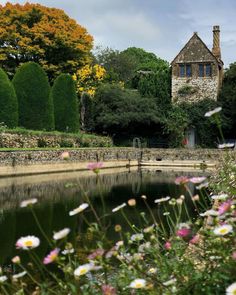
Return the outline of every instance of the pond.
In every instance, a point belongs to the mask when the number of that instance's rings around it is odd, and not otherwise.
[[[114,226],[120,224],[122,228],[129,229],[129,226],[122,216],[120,211],[115,213],[110,214],[113,208],[135,197],[137,205],[133,207],[127,205],[124,211],[129,218],[131,224],[138,225],[143,223],[136,211],[141,211],[146,212],[146,217],[152,225],[150,210],[151,210],[157,219],[162,221],[168,231],[168,224],[165,214],[172,214],[172,208],[167,202],[161,206],[154,203],[154,200],[168,196],[172,198],[179,198],[181,194],[186,194],[186,204],[191,215],[194,219],[194,208],[192,200],[180,186],[175,185],[174,181],[177,176],[184,175],[193,176],[207,174],[200,172],[185,172],[150,170],[146,169],[142,170],[133,170],[123,169],[112,171],[105,170],[97,176],[92,171],[84,172],[76,172],[0,179],[0,204],[1,208],[0,215],[0,265],[10,265],[12,256],[16,255],[15,244],[16,240],[22,236],[33,235],[40,237],[41,245],[37,250],[39,256],[43,256],[48,250],[48,244],[40,231],[30,208],[20,208],[19,204],[23,200],[33,198],[38,198],[38,203],[33,206],[33,213],[36,215],[43,230],[48,237],[52,237],[54,232],[67,227],[71,229],[69,240],[73,241],[76,239],[81,241],[81,247],[89,241],[92,243],[92,239],[86,232],[86,221],[93,222],[94,220],[93,212],[89,206],[84,212],[73,216],[69,216],[69,211],[79,206],[80,204],[89,200],[96,211],[98,218],[109,213],[109,215],[102,220],[106,225],[111,239],[117,241],[119,238],[118,233],[114,231]],[[148,209],[141,195],[147,195],[146,201],[150,209]],[[190,189],[193,194],[195,193],[193,184]],[[182,217],[184,222],[186,212],[183,212]]]

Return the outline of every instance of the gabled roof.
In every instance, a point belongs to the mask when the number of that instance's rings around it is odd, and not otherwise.
[[[195,31],[195,33],[193,35],[185,45],[180,51],[177,55],[173,60],[171,63],[171,66],[181,54],[185,49],[186,51],[186,49],[194,39],[196,39],[201,43],[211,56],[215,59],[218,64],[222,66],[223,65],[223,61],[221,59],[217,59],[215,55],[212,52],[206,45],[198,35]]]

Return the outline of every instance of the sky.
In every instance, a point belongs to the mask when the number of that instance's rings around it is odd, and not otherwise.
[[[220,25],[221,31],[221,45],[222,59],[227,67],[236,60],[236,0],[120,0],[40,0],[36,1],[32,0],[28,2],[41,4],[50,7],[54,7],[62,9],[72,18],[76,20],[79,24],[86,28],[90,34],[94,37],[94,46],[109,47],[113,49],[122,50],[133,46],[142,48],[147,51],[155,53],[157,56],[171,62],[185,44],[190,38],[194,32],[198,32],[198,34],[208,47],[212,50],[212,29],[213,25]],[[11,0],[7,2],[24,4],[27,1],[17,1]],[[0,4],[4,4],[8,1],[0,0]]]

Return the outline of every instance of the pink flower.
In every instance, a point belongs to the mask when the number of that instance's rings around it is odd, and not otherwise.
[[[166,250],[170,250],[171,248],[171,244],[168,240],[164,245],[164,247]]]
[[[219,206],[218,211],[219,215],[221,215],[228,211],[230,208],[232,204],[232,202],[233,201],[229,200],[223,203]]]
[[[116,289],[110,285],[102,285],[102,294],[105,295],[116,295],[117,293],[116,294]]]
[[[191,240],[188,242],[191,244],[198,244],[200,239],[200,236],[198,235],[194,235],[196,236],[193,236]]]
[[[195,184],[198,184],[206,180],[206,177],[193,177],[189,179],[189,181]]]
[[[58,248],[56,248],[53,250],[44,258],[43,263],[45,264],[49,264],[53,262],[57,259],[60,249]]]
[[[175,184],[178,185],[182,185],[189,182],[189,178],[186,176],[179,176],[181,177],[177,177],[175,180]]]
[[[102,257],[105,251],[104,250],[104,249],[99,248],[97,249],[87,257],[89,258],[87,259],[92,260]]]
[[[92,163],[89,163],[87,166],[88,169],[92,171],[96,174],[100,173],[99,172],[99,169],[102,168],[103,164],[102,162],[96,162]]]
[[[189,228],[182,228],[178,230],[176,234],[178,234],[176,235],[183,238],[186,237],[190,235],[191,231]]]
[[[235,250],[232,254],[232,257],[235,261],[236,259],[236,252]]]

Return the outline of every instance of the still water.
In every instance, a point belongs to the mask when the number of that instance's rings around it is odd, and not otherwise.
[[[169,196],[173,198],[177,198],[182,194],[186,194],[180,187],[175,185],[174,181],[177,176],[183,175],[194,176],[204,174],[201,172],[181,172],[150,170],[145,169],[138,171],[118,170],[114,173],[107,171],[97,176],[90,171],[85,173],[77,172],[44,175],[38,176],[30,176],[0,179],[0,265],[8,265],[12,257],[17,254],[15,247],[16,240],[22,236],[29,235],[34,235],[39,237],[41,241],[41,246],[37,249],[38,255],[43,256],[48,250],[48,245],[38,228],[30,208],[20,208],[19,205],[22,200],[33,198],[37,198],[38,202],[33,209],[44,231],[48,237],[52,237],[52,233],[68,226],[71,230],[69,238],[72,241],[79,238],[83,240],[83,234],[86,228],[86,224],[85,219],[80,215],[83,214],[89,222],[94,222],[94,216],[89,208],[83,213],[73,216],[69,216],[69,211],[77,207],[89,197],[99,217],[103,215],[102,198],[105,204],[105,209],[106,213],[111,213],[112,209],[132,198],[136,198],[137,204],[135,207],[126,206],[124,211],[132,223],[138,226],[142,222],[136,213],[142,211],[147,213],[147,219],[149,219],[149,215],[141,195],[146,195],[148,203],[157,218],[164,218],[163,213],[167,211],[171,211],[170,205],[160,206],[154,203],[154,200],[162,197]],[[110,228],[111,239],[118,240],[118,235],[114,230],[114,225],[121,224],[123,228],[128,229],[128,226],[120,212],[110,214],[105,221]],[[190,198],[186,196],[186,201],[190,214],[194,217],[194,207]],[[190,188],[194,194],[194,187],[190,187]]]

